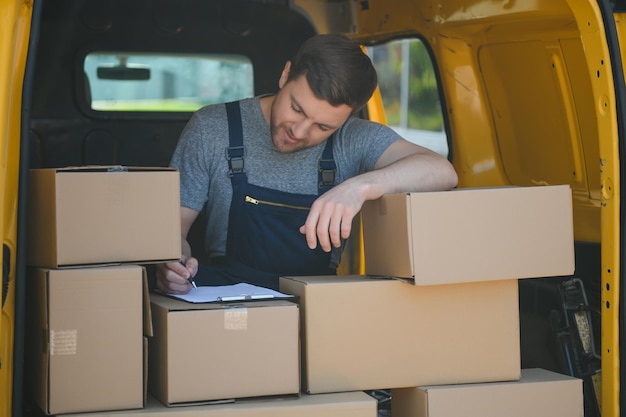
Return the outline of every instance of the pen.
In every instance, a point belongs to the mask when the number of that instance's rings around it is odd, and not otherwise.
[[[188,277],[188,282],[195,288],[197,289],[198,288],[193,278],[194,277],[190,275],[189,279]],[[186,269],[186,267],[185,263],[181,260],[178,262],[185,267]]]
[[[225,296],[217,297],[217,300],[222,302],[229,301],[239,301],[252,300],[269,299],[273,298],[273,294],[251,294],[247,295],[245,294],[241,294],[243,295]]]

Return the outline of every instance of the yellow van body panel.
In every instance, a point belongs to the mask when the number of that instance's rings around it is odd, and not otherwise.
[[[10,265],[2,265],[3,269],[10,267],[7,296],[1,310],[0,323],[0,417],[10,417],[12,410],[13,357],[15,297],[14,286],[15,280],[18,186],[20,139],[20,128],[23,78],[28,46],[32,8],[30,1],[1,0],[0,5],[0,66],[0,186],[2,190],[0,194],[0,233],[3,245],[10,249]]]
[[[599,30],[602,20],[599,12],[591,2],[522,2],[462,1],[456,0],[439,5],[429,2],[400,1],[390,2],[370,2],[367,10],[357,10],[359,38],[369,41],[377,41],[418,33],[431,48],[441,76],[442,90],[445,94],[455,166],[459,174],[461,187],[509,184],[530,185],[570,183],[574,191],[576,203],[576,238],[581,241],[600,242],[600,172],[596,168],[599,157],[598,136],[612,142],[617,136],[613,84],[609,58],[604,32]],[[583,89],[571,91],[574,79],[593,80]],[[514,82],[523,78],[532,78],[537,87],[535,91],[528,91],[527,84]],[[492,110],[502,118],[492,121]],[[542,119],[542,123],[527,123]],[[560,128],[567,125],[567,132]]]

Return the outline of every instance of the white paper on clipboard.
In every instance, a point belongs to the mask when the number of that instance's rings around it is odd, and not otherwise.
[[[263,300],[278,298],[293,298],[293,295],[289,295],[267,288],[246,283],[238,283],[238,284],[219,286],[200,286],[197,288],[193,288],[186,294],[168,294],[168,296],[186,301],[192,303],[225,302],[230,301],[240,301]]]

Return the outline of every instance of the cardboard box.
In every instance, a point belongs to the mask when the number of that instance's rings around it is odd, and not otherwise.
[[[303,389],[310,394],[333,392],[410,387],[431,384],[485,382],[520,379],[520,351],[518,289],[517,280],[510,280],[430,286],[415,286],[400,280],[354,276],[280,277],[280,292],[300,296],[303,355]]]
[[[377,200],[365,202],[362,212],[366,274],[410,278],[418,285],[571,275],[574,270],[574,247],[571,191],[568,185],[557,186],[474,188],[460,189],[449,191],[386,195]]]
[[[583,417],[584,412],[582,380],[541,369],[523,369],[520,381],[477,384],[450,385],[397,389],[392,390],[392,416],[397,417],[446,417],[453,416],[476,417],[528,417]]]
[[[282,300],[273,300],[238,303],[216,303],[194,304],[151,293],[151,306],[154,335],[149,341],[149,392],[164,403],[170,405],[193,402],[274,395],[296,394],[300,392],[299,338],[299,309],[297,304]]]
[[[131,410],[82,414],[75,414],[74,417],[330,417],[377,417],[377,404],[375,399],[362,392],[349,392],[314,395],[308,395],[304,394],[299,397],[282,398],[257,398],[226,404],[200,405],[181,407],[168,408],[154,398],[150,397],[145,408],[140,410]]]
[[[129,167],[123,172],[110,167],[77,167],[60,169],[35,169],[30,171],[29,184],[28,244],[27,260],[29,265],[53,268],[76,265],[119,263],[142,263],[180,259],[181,251],[179,172],[169,168],[139,168]]]
[[[144,403],[144,353],[143,310],[144,268],[134,265],[60,270],[46,269],[30,269],[28,285],[30,289],[28,313],[28,363],[31,382],[27,385],[35,401],[45,413],[51,414],[141,408]]]

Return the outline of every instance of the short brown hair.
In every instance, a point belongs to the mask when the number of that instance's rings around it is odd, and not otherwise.
[[[309,85],[316,97],[324,100],[334,106],[345,104],[357,111],[365,105],[373,93],[377,85],[377,74],[370,59],[362,50],[360,44],[340,34],[325,34],[314,36],[305,41],[293,59],[287,81],[293,80],[305,74]]]

